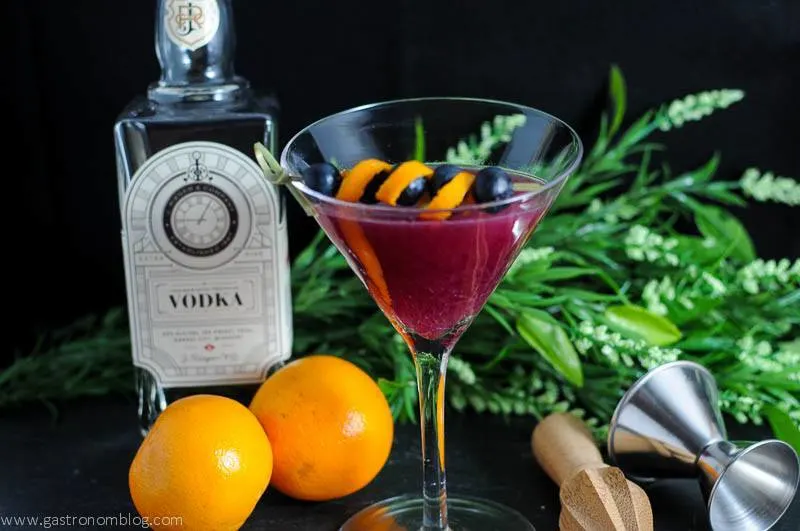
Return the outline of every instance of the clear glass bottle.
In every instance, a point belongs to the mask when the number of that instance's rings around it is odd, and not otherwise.
[[[160,80],[150,85],[147,95],[136,99],[123,111],[114,128],[122,219],[122,233],[133,357],[136,368],[141,428],[145,433],[168,404],[185,395],[200,393],[222,394],[245,401],[273,366],[290,357],[292,337],[291,304],[285,200],[281,192],[265,181],[252,155],[255,141],[276,149],[277,103],[274,97],[255,95],[248,82],[234,73],[235,36],[231,0],[158,0],[156,20],[156,50],[162,72]]]

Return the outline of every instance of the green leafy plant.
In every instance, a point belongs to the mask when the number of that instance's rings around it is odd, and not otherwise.
[[[626,128],[626,83],[620,70],[614,67],[609,76],[610,111],[601,116],[598,136],[578,171],[569,179],[561,196],[456,349],[450,360],[447,397],[453,409],[541,418],[555,411],[570,411],[584,418],[600,438],[619,399],[632,382],[647,370],[675,359],[693,360],[711,369],[719,384],[722,409],[738,421],[760,424],[767,418],[778,436],[797,446],[800,411],[800,260],[765,261],[758,258],[746,229],[731,211],[753,200],[800,204],[800,183],[752,168],[737,181],[714,180],[720,159],[716,153],[701,167],[675,174],[664,160],[665,147],[652,139],[742,101],[742,91],[725,89],[690,95],[644,113]],[[333,246],[320,234],[294,261],[292,273],[296,356],[318,351],[343,356],[368,370],[379,382],[399,420],[416,419],[415,372],[407,350]],[[0,374],[0,406],[130,389],[127,331],[117,317],[83,327],[78,335],[55,338],[51,345],[21,358]],[[448,162],[474,164],[486,159],[491,150],[507,141],[522,121],[516,116],[499,116],[448,151]],[[424,159],[424,143],[418,137],[414,157]]]
[[[110,311],[101,318],[91,316],[77,321],[69,326],[42,336],[30,353],[18,355],[11,365],[0,372],[0,409],[40,400],[56,414],[52,401],[89,396],[101,396],[117,393],[129,394],[133,389],[133,368],[130,361],[130,335],[123,311],[120,307]]]

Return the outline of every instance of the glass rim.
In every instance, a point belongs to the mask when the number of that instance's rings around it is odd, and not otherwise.
[[[575,171],[582,161],[584,150],[583,144],[577,132],[565,121],[551,114],[536,108],[508,101],[470,97],[432,97],[404,98],[375,102],[346,109],[323,117],[304,127],[292,136],[281,151],[280,166],[288,171],[287,157],[291,147],[300,137],[317,127],[340,117],[380,107],[421,102],[447,101],[490,104],[504,106],[527,115],[532,114],[538,115],[558,124],[567,130],[572,138],[572,142],[577,148],[576,155],[567,167],[558,172],[554,177],[535,190],[524,191],[504,199],[483,203],[463,204],[453,208],[431,209],[424,207],[399,207],[378,203],[372,204],[345,201],[328,196],[309,188],[300,180],[294,178],[286,185],[295,187],[303,194],[321,203],[340,208],[373,213],[385,213],[393,216],[406,215],[448,213],[452,214],[477,211],[495,207],[504,207],[514,204],[526,202],[559,186]]]

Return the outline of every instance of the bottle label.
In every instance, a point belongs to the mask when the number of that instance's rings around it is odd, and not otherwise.
[[[277,190],[265,181],[256,163],[244,154],[225,145],[209,142],[190,142],[172,146],[155,154],[135,173],[123,204],[123,242],[134,365],[149,370],[164,387],[174,387],[261,382],[271,366],[290,357],[292,336],[287,233]]]
[[[220,25],[220,12],[217,0],[169,0],[165,3],[164,24],[167,35],[176,45],[193,51],[206,45],[215,37]]]

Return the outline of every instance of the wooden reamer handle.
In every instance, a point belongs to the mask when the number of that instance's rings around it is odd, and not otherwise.
[[[556,413],[548,416],[537,425],[533,432],[531,441],[533,454],[541,466],[552,480],[560,487],[562,483],[583,469],[605,467],[602,457],[589,431],[583,422],[573,415],[565,413]]]

